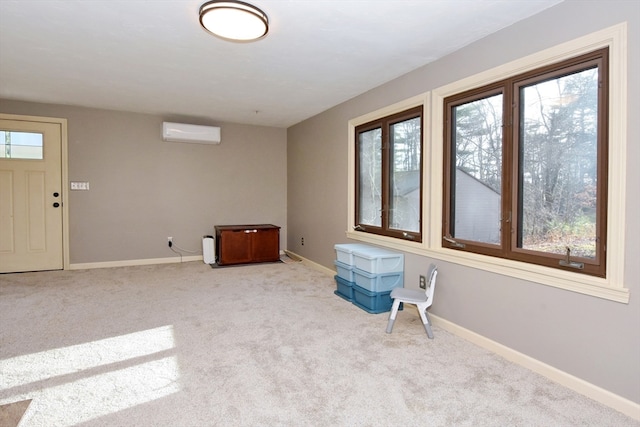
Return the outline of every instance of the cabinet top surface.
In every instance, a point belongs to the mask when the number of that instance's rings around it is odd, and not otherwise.
[[[216,225],[215,228],[217,230],[234,230],[255,229],[280,229],[281,227],[275,225],[269,224],[242,224],[238,225]]]

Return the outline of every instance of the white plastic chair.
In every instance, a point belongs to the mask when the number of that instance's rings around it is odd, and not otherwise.
[[[406,303],[416,305],[428,337],[430,339],[434,338],[427,309],[432,305],[434,293],[437,274],[437,267],[431,263],[427,285],[425,290],[420,290],[401,288],[394,288],[389,296],[393,299],[392,307],[387,326],[386,332],[391,334],[400,303]]]

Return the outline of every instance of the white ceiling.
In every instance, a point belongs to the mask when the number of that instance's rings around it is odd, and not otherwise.
[[[450,53],[474,41],[556,4],[562,0],[256,0],[252,3],[265,11],[270,19],[270,31],[266,38],[252,43],[231,43],[212,36],[200,27],[197,14],[203,0],[0,0],[0,97],[4,98],[159,114],[166,116],[287,127]]]

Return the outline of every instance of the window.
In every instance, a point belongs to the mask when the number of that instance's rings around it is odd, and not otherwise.
[[[605,250],[607,238],[608,88],[608,47],[560,63],[549,65],[484,86],[449,96],[444,99],[443,208],[443,247],[514,260],[602,277],[606,276]]]
[[[628,128],[627,23],[622,23],[531,54],[449,83],[349,120],[347,138],[348,172],[345,176],[347,191],[347,238],[521,280],[628,304],[630,294],[625,273],[627,230],[626,207],[627,197],[627,136]],[[375,227],[359,224],[360,197],[357,176],[359,130],[368,131],[378,126],[384,148],[384,119],[422,107],[422,160],[421,241],[411,240],[402,235],[374,234]],[[556,192],[544,193],[538,185],[544,151],[538,150],[543,139],[550,141],[550,134],[564,144],[571,136],[578,145],[551,145],[558,153],[547,153],[547,159],[564,156],[558,163]],[[585,86],[590,81],[591,95],[579,100],[568,97],[548,97],[550,87],[573,89],[571,79],[580,79]],[[443,141],[452,134],[451,114],[459,120],[461,149],[451,152],[451,141]],[[557,210],[542,211],[540,202],[553,202],[547,194],[571,203],[556,204]],[[567,128],[565,119],[582,129],[582,133],[557,132],[556,126]],[[472,137],[482,142],[482,150],[474,149]],[[597,99],[596,106],[577,105]],[[551,226],[556,226],[553,233],[540,233]],[[548,115],[554,109],[567,115]],[[555,117],[553,122],[539,121],[543,118]],[[557,228],[558,218],[567,223]],[[591,83],[597,74],[598,88]],[[464,167],[456,168],[457,157]],[[549,243],[539,236],[552,238]],[[380,212],[380,225],[385,222]]]
[[[355,230],[363,232],[404,239],[417,242],[422,242],[421,220],[422,216],[422,125],[423,107],[419,106],[357,126],[355,132]]]
[[[43,134],[3,130],[0,130],[0,158],[13,159],[43,159]]]

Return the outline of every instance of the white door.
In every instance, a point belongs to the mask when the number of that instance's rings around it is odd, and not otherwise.
[[[63,269],[62,148],[62,123],[1,118],[0,123],[0,272],[16,272]]]

